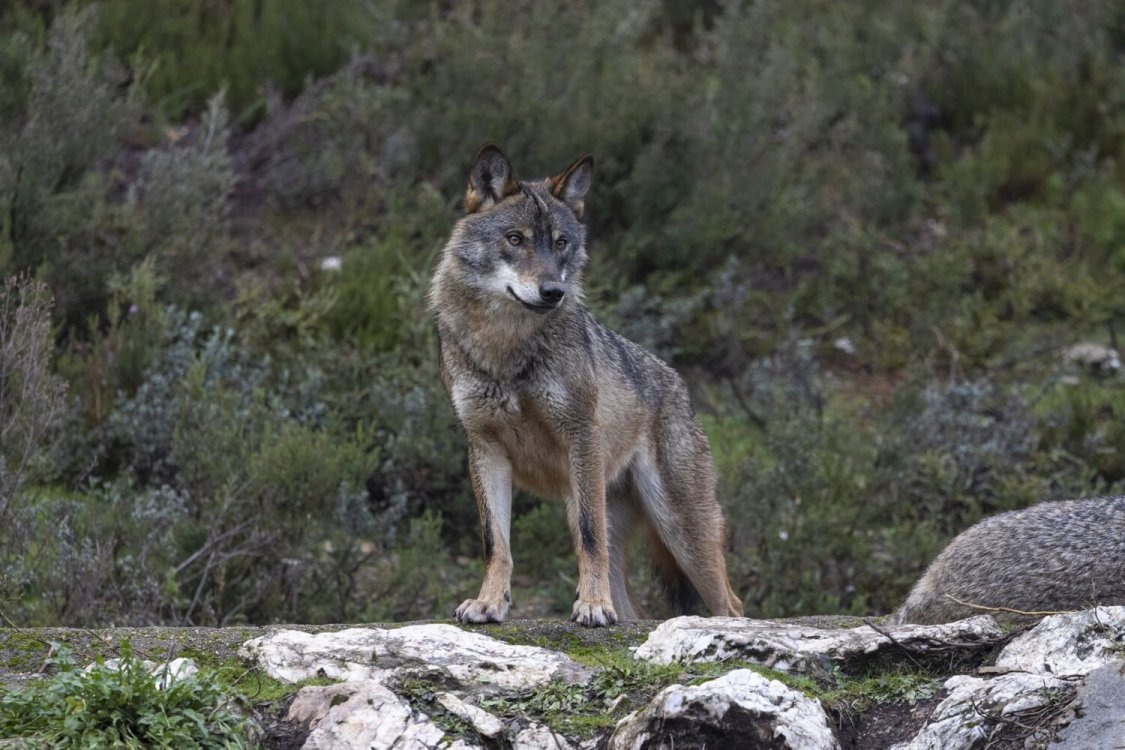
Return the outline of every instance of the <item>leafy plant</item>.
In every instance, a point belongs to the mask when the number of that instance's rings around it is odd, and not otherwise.
[[[162,688],[150,668],[132,652],[127,641],[120,646],[121,657],[109,663],[101,658],[86,670],[76,665],[64,646],[50,662],[59,671],[43,683],[13,690],[0,690],[0,735],[26,739],[31,745],[58,748],[134,748],[202,748],[220,750],[249,747],[249,720],[232,697],[224,693],[206,672],[174,679]]]

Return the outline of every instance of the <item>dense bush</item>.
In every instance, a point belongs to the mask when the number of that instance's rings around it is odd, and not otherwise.
[[[113,0],[97,4],[17,3],[0,11],[0,273],[34,273],[56,299],[50,322],[45,288],[14,281],[5,286],[2,325],[38,353],[0,384],[36,383],[53,407],[40,431],[4,433],[2,482],[10,482],[13,445],[33,456],[21,498],[0,521],[0,608],[25,622],[196,622],[409,618],[445,613],[477,585],[479,540],[460,433],[441,386],[426,298],[429,275],[456,214],[471,152],[486,139],[502,144],[521,177],[548,175],[588,150],[596,154],[587,299],[603,320],[680,367],[711,439],[729,524],[731,576],[753,614],[888,611],[945,541],[981,517],[1040,499],[1119,490],[1125,480],[1125,404],[1119,375],[1095,376],[1065,364],[1059,353],[1080,339],[1116,345],[1125,301],[1125,6],[1106,0],[1068,7],[1042,0],[973,1],[932,6],[885,2],[578,3],[315,3],[292,0],[172,3]],[[514,598],[523,612],[567,611],[576,572],[562,508],[516,497]]]

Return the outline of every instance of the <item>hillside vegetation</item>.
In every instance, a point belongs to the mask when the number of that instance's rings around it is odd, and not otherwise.
[[[0,321],[0,612],[20,625],[107,625],[378,621],[445,616],[479,584],[479,534],[460,434],[440,383],[426,293],[432,266],[457,215],[472,152],[487,139],[501,144],[522,176],[545,176],[589,150],[598,159],[589,215],[588,304],[606,323],[666,358],[687,378],[716,456],[733,586],[751,616],[889,612],[944,542],[982,517],[1049,497],[1118,492],[1125,481],[1124,380],[1067,365],[1061,352],[1079,341],[1116,346],[1125,305],[1125,3],[1034,0],[709,2],[452,3],[283,0],[105,0],[98,4],[23,0],[0,9]],[[577,575],[563,508],[520,495],[513,530],[515,616],[568,613]],[[636,586],[664,613],[638,564]]]

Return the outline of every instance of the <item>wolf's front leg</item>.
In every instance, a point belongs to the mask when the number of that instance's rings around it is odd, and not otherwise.
[[[485,576],[478,598],[465,600],[456,610],[455,617],[465,623],[503,622],[511,604],[510,581],[512,566],[509,538],[511,511],[511,464],[505,452],[493,441],[469,435],[469,463],[471,480],[480,516],[485,566]]]
[[[598,435],[591,429],[582,429],[573,439],[570,452],[572,485],[567,504],[568,519],[579,564],[579,583],[571,619],[587,627],[598,627],[616,623],[618,618],[612,604],[609,580],[609,562],[607,542],[605,469],[602,445]]]

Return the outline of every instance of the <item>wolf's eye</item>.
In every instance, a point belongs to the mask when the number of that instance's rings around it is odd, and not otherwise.
[[[518,246],[522,243],[523,239],[522,235],[516,232],[511,232],[506,235],[506,239],[510,245],[514,246]]]
[[[555,248],[561,251],[565,249],[568,244],[568,240],[564,237],[559,237],[555,242]]]

